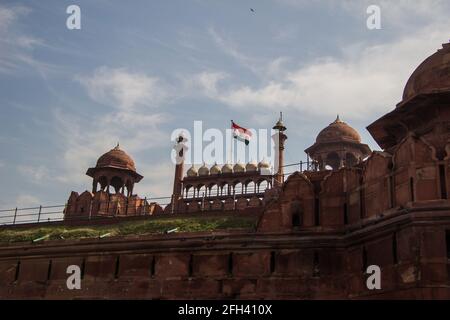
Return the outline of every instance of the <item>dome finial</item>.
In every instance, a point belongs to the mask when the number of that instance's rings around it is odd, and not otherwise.
[[[119,150],[120,146],[120,145],[118,141],[117,144],[114,149],[115,150]]]
[[[338,113],[335,121],[335,123],[343,122],[340,120],[340,117]]]
[[[283,123],[282,118],[282,112],[280,112],[280,117],[279,119],[273,128],[275,130],[281,131],[282,132],[286,130],[286,128]]]

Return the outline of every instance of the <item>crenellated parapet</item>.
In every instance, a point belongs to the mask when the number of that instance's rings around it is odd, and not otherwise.
[[[146,199],[142,199],[135,195],[128,197],[119,193],[120,194],[109,194],[103,191],[99,191],[94,193],[87,191],[80,194],[76,192],[72,192],[68,200],[64,213],[65,220],[76,219],[91,219],[105,217],[125,217],[151,215],[162,213],[162,208],[156,203],[147,201]]]

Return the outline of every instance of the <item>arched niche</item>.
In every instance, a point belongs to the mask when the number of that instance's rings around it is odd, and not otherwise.
[[[118,176],[113,176],[111,179],[110,184],[114,189],[116,194],[119,193],[120,193],[120,189],[124,186],[124,182],[122,178]]]
[[[215,183],[211,184],[210,184],[208,188],[209,188],[209,196],[213,196],[212,197],[220,195],[219,194],[219,188],[217,184]]]
[[[292,201],[290,206],[291,222],[293,228],[300,228],[303,224],[303,218],[304,214],[303,205],[301,201],[297,199],[297,200]]]
[[[269,190],[269,186],[270,186],[268,181],[264,179],[265,180],[262,180],[258,181],[257,185],[257,189],[259,193],[264,193],[268,188]]]
[[[224,182],[220,184],[220,194],[221,196],[225,196],[230,195],[230,185],[226,182]]]
[[[410,202],[441,199],[447,186],[445,170],[442,169],[435,157],[435,149],[421,138],[417,138],[409,135],[400,143],[394,151],[393,161],[395,192],[395,206],[405,206]]]
[[[256,183],[252,180],[248,180],[246,183],[245,187],[246,189],[246,193],[256,193]]]
[[[358,160],[356,156],[353,153],[347,152],[345,156],[345,166],[348,167],[352,167],[358,164]]]
[[[237,181],[233,183],[234,193],[234,194],[238,195],[239,194],[243,194],[244,192],[244,187],[242,182],[238,181]]]
[[[207,189],[205,185],[201,184],[197,186],[197,197],[201,197],[200,198],[208,196],[207,195]]]
[[[340,166],[341,160],[339,156],[336,152],[331,152],[327,154],[325,161],[325,167],[328,166],[329,166],[333,169],[331,170],[338,170]]]
[[[192,190],[194,190],[193,186],[190,184],[188,184],[184,186],[184,198],[192,198],[193,196],[193,194]]]
[[[320,209],[320,224],[322,227],[333,228],[341,227],[348,221],[356,219],[360,215],[359,197],[358,192],[362,175],[361,169],[355,168],[341,168],[340,170],[334,171],[327,175],[321,184],[321,191],[319,195]],[[356,191],[356,195],[351,194]]]
[[[392,156],[388,153],[374,151],[370,157],[365,161],[361,189],[355,192],[354,196],[350,199],[357,199],[359,198],[362,204],[364,211],[360,216],[363,218],[377,216],[388,209],[394,206],[395,188],[392,169]]]
[[[100,185],[100,189],[101,191],[105,191],[108,185],[108,178],[104,175],[103,175],[98,178],[98,184]]]
[[[291,228],[293,227],[293,213],[300,214],[302,215],[297,217],[301,220],[301,225],[305,227],[314,227],[315,198],[314,187],[307,177],[303,173],[296,172],[288,177],[288,178],[284,184],[279,199],[280,199],[282,214],[282,222],[284,226]]]

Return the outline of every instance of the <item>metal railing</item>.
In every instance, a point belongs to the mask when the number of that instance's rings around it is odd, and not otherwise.
[[[76,220],[84,221],[93,219],[106,218],[118,216],[122,217],[144,215],[147,213],[145,208],[155,203],[163,208],[171,202],[171,197],[156,197],[152,198],[145,198],[141,199],[142,203],[136,207],[129,204],[127,198],[120,198],[112,201],[110,200],[103,202],[92,199],[89,207],[88,211],[78,212],[72,216],[67,215],[66,219],[73,221]],[[61,205],[43,206],[23,208],[16,208],[0,210],[0,226],[5,225],[13,225],[34,223],[55,222],[65,220],[65,213],[70,212],[68,203]],[[290,174],[298,171],[302,172],[307,171],[318,171],[318,163],[310,160],[284,165],[283,168],[291,168],[290,172],[285,172],[285,181]],[[247,190],[241,185],[233,190],[238,195],[250,195],[254,194],[254,190]],[[206,193],[201,193],[194,199],[190,193],[186,199],[196,200],[206,197]],[[92,204],[99,206],[93,210]],[[129,215],[128,214],[131,208],[134,213]],[[116,210],[112,215],[110,209]],[[258,197],[261,194],[257,193]],[[139,214],[133,214],[138,212]]]
[[[171,197],[156,197],[154,198],[143,198],[138,206],[134,205],[123,198],[105,201],[96,201],[92,199],[89,204],[89,208],[83,208],[82,203],[78,204],[71,204],[67,203],[63,205],[41,206],[36,207],[18,208],[0,210],[0,226],[5,225],[13,225],[62,221],[66,219],[72,221],[84,221],[88,220],[115,217],[123,217],[144,215],[148,214],[148,208],[157,204],[163,208],[170,203]],[[70,207],[77,206],[75,215],[64,215],[70,212]],[[162,204],[159,200],[165,200]],[[98,206],[93,209],[93,205]],[[81,210],[81,208],[89,210]]]
[[[319,169],[319,163],[316,161],[312,161],[309,160],[305,161],[301,161],[297,163],[293,163],[289,164],[283,166],[283,168],[293,168],[297,167],[299,169],[297,170],[292,171],[292,173],[296,171],[302,172],[307,171],[318,171]]]

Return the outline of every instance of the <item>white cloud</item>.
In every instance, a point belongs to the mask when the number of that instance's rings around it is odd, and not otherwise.
[[[85,175],[87,168],[94,165],[99,156],[112,149],[118,141],[123,149],[132,156],[141,151],[150,150],[159,146],[167,141],[167,137],[160,128],[160,125],[166,121],[166,116],[159,113],[155,113],[150,115],[129,113],[124,111],[114,112],[109,113],[101,117],[92,117],[90,120],[94,125],[89,124],[77,116],[66,114],[59,110],[55,110],[54,114],[58,130],[59,130],[64,148],[62,155],[63,165],[64,169],[57,180],[66,183],[86,183],[90,180]],[[138,171],[140,170],[138,162]]]
[[[53,111],[56,125],[64,146],[61,157],[63,164],[63,171],[56,179],[61,182],[68,183],[89,184],[89,179],[85,174],[87,168],[94,165],[99,156],[113,148],[119,141],[122,148],[133,157],[140,152],[156,148],[167,143],[168,135],[163,132],[160,125],[167,121],[168,117],[165,113],[154,111],[159,107],[169,103],[167,90],[159,79],[143,73],[133,73],[123,69],[99,67],[90,75],[79,75],[75,80],[80,83],[93,101],[113,106],[108,112],[100,114],[96,113],[80,116],[65,113],[59,109]],[[140,172],[140,162],[136,167]]]
[[[23,165],[18,165],[17,168],[18,172],[34,183],[43,183],[47,182],[50,178],[49,170],[45,166],[41,165],[37,166]]]
[[[168,117],[165,113],[154,111],[160,107],[170,102],[170,96],[174,97],[160,79],[141,73],[134,73],[122,68],[98,67],[91,75],[79,75],[74,79],[80,83],[92,100],[113,107],[105,113],[99,114],[94,113],[87,115],[79,116],[65,113],[59,109],[54,110],[54,115],[56,126],[62,141],[63,148],[61,156],[63,169],[61,173],[56,179],[61,182],[69,184],[89,184],[89,179],[85,174],[87,168],[94,165],[99,156],[113,148],[119,141],[122,148],[133,157],[141,151],[150,150],[166,143],[168,135],[163,132],[160,125],[167,121]],[[136,167],[140,171],[140,162]]]
[[[124,109],[133,108],[137,106],[146,106],[153,107],[157,106],[169,97],[168,91],[160,82],[158,78],[145,75],[147,74],[131,72],[122,68],[115,68],[101,67],[96,69],[92,75],[84,76],[77,76],[76,78],[83,86],[87,91],[91,99],[99,103]]]
[[[431,20],[434,24],[448,21],[448,12],[450,9],[448,0],[394,0],[379,0],[375,1],[371,0],[346,1],[324,0],[319,1],[303,0],[277,0],[278,3],[289,6],[292,9],[296,9],[302,11],[306,8],[314,7],[318,10],[330,11],[334,12],[344,10],[349,16],[349,18],[361,22],[361,28],[366,28],[366,21],[369,16],[366,10],[371,5],[376,5],[380,7],[381,11],[381,20],[383,29],[388,29],[391,34],[400,32],[409,33],[419,27],[429,25]],[[283,27],[277,31],[282,34],[287,27]]]
[[[42,63],[33,57],[33,50],[39,46],[44,44],[42,40],[29,35],[25,34],[18,28],[21,17],[27,16],[31,11],[29,8],[22,6],[4,6],[0,5],[0,72],[10,74],[19,69],[28,68],[30,67],[37,68],[41,71],[45,69],[48,65]]]
[[[432,20],[434,23],[444,21],[448,19],[448,0],[416,0],[412,1],[408,0],[398,0],[394,1],[388,0],[380,0],[375,3],[371,0],[364,0],[358,5],[354,2],[349,1],[344,3],[346,8],[355,14],[357,9],[359,12],[359,7],[365,8],[372,4],[376,4],[380,5],[382,18],[387,24],[409,29],[410,25],[417,26],[421,19],[425,19],[424,24]]]
[[[220,81],[226,79],[228,76],[228,74],[224,72],[210,71],[207,71],[188,76],[182,79],[184,86],[184,90],[188,96],[197,95],[195,94],[199,91],[202,95],[206,95],[208,97],[215,97],[218,93],[217,86]]]
[[[260,86],[241,84],[226,86],[216,82],[214,87],[217,93],[213,98],[226,104],[233,108],[244,108],[250,112],[261,111],[261,109],[274,110],[290,110],[314,116],[333,116],[337,113],[344,114],[344,118],[368,119],[376,115],[380,115],[392,109],[401,99],[404,86],[409,76],[420,63],[428,56],[440,48],[442,42],[447,42],[450,25],[450,20],[443,23],[433,23],[408,34],[399,36],[392,41],[377,45],[367,46],[363,44],[352,44],[342,48],[343,58],[323,57],[297,69],[284,70],[280,67],[283,60],[276,59],[266,66],[268,70],[275,65],[281,77],[269,79]],[[211,90],[205,90],[207,96],[211,97]]]
[[[211,38],[218,48],[224,53],[232,58],[237,62],[243,67],[249,70],[253,73],[257,75],[263,76],[266,71],[265,67],[263,65],[263,60],[259,58],[254,56],[250,56],[242,52],[234,41],[221,34],[217,31],[213,27],[208,28],[208,32]]]
[[[6,33],[7,29],[17,20],[20,15],[27,15],[30,11],[30,9],[22,6],[8,7],[4,6],[0,6],[0,31],[4,33]]]

